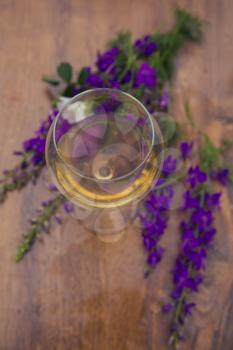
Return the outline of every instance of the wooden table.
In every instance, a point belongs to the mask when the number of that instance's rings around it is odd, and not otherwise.
[[[108,245],[102,243],[79,226],[74,219],[68,218],[61,227],[53,226],[50,236],[46,234],[21,263],[16,265],[13,260],[17,245],[28,226],[27,220],[33,216],[41,200],[47,196],[43,177],[35,187],[30,185],[20,193],[11,194],[6,202],[0,209],[0,257],[0,350],[167,350],[169,318],[159,311],[171,288],[169,272],[174,259],[177,236],[174,231],[176,216],[171,220],[169,232],[164,236],[163,243],[167,245],[168,254],[155,273],[147,281],[143,277],[145,256],[142,247],[139,229],[136,224],[118,244]],[[119,1],[97,0],[48,0],[32,1],[0,0],[0,43],[1,48],[0,65],[1,126],[0,130],[1,170],[12,166],[16,161],[11,152],[19,148],[22,140],[29,136],[49,111],[49,103],[40,77],[45,73],[52,74],[60,61],[70,61],[76,68],[93,63],[97,49],[103,49],[106,41],[120,30],[131,30],[135,37],[158,29],[165,30],[171,27],[175,1],[147,0]],[[206,1],[177,1],[209,22],[205,31],[205,42],[200,46],[189,46],[182,50],[177,60],[177,72],[174,82],[175,115],[180,120],[183,115],[183,101],[189,97],[195,118],[217,141],[223,136],[232,136],[233,84],[233,2],[229,0],[212,0]],[[231,193],[225,192],[223,198],[223,210],[218,219],[219,230],[215,247],[210,255],[205,282],[198,296],[194,296],[198,306],[186,328],[187,339],[182,349],[191,350],[233,350],[233,245]]]

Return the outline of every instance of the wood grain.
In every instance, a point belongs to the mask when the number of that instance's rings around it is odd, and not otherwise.
[[[167,245],[168,253],[158,270],[147,280],[143,279],[144,254],[140,239],[140,230],[136,222],[119,244],[105,245],[87,232],[71,217],[60,227],[53,227],[51,234],[43,238],[21,264],[15,265],[13,258],[22,234],[27,228],[27,221],[34,213],[42,198],[46,198],[43,177],[35,187],[31,186],[19,193],[12,194],[0,209],[0,257],[0,350],[167,350],[167,345],[169,318],[160,313],[160,308],[170,289],[169,271],[175,255],[177,239],[174,230],[177,220],[174,214],[163,243]],[[77,69],[93,62],[97,50],[103,48],[106,41],[120,30],[131,30],[135,37],[158,29],[165,30],[171,26],[175,1],[143,0],[119,0],[114,2],[106,0],[49,0],[32,1],[1,0],[0,41],[1,52],[0,65],[1,126],[0,131],[0,170],[11,166],[15,161],[11,151],[20,147],[21,140],[29,136],[50,109],[40,78],[45,73],[52,73],[59,61],[70,61]],[[189,98],[196,119],[217,141],[223,136],[232,136],[233,106],[233,71],[232,67],[233,47],[233,2],[229,0],[184,1],[177,2],[207,20],[205,40],[201,46],[190,46],[183,49],[177,60],[177,72],[174,85],[175,116],[182,121],[184,99]],[[233,283],[232,266],[233,262],[232,193],[224,192],[223,210],[218,219],[219,230],[215,247],[209,259],[205,282],[197,299],[198,307],[186,327],[187,339],[181,347],[186,350],[233,350]]]

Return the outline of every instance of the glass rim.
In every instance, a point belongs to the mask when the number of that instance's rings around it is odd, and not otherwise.
[[[155,130],[157,135],[158,135],[162,145],[163,143],[163,136],[159,126],[156,120],[152,116],[145,106],[144,106],[142,102],[135,97],[128,93],[118,89],[108,88],[96,88],[92,89],[89,89],[79,93],[71,98],[66,102],[62,108],[58,113],[52,125],[52,137],[54,146],[57,154],[61,162],[66,166],[76,175],[85,179],[101,183],[109,183],[114,182],[125,179],[135,173],[139,169],[143,166],[143,164],[147,161],[151,154],[154,146],[155,136]],[[56,128],[57,124],[65,110],[66,110],[68,106],[75,102],[77,102],[79,98],[94,92],[104,92],[108,93],[113,92],[118,94],[123,95],[135,101],[145,112],[150,122],[151,127],[152,131],[152,138],[150,148],[145,158],[132,170],[126,174],[116,177],[112,179],[97,179],[93,176],[87,176],[79,171],[73,166],[66,161],[61,154],[58,148],[56,140]]]

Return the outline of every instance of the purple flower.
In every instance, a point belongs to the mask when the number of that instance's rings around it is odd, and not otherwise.
[[[60,215],[58,214],[56,214],[55,217],[56,222],[60,225],[62,224],[62,220]]]
[[[147,261],[149,266],[154,267],[159,263],[162,258],[163,252],[164,254],[164,249],[161,247],[156,247],[158,248],[149,255]]]
[[[190,167],[188,173],[188,178],[187,180],[192,188],[194,188],[199,184],[203,183],[207,181],[207,176],[205,172],[201,171],[199,166],[198,165],[195,167]]]
[[[212,171],[211,176],[212,179],[219,182],[221,184],[225,186],[226,186],[229,180],[229,169],[225,168],[221,168],[216,171]]]
[[[78,94],[82,91],[81,89],[76,87],[72,87],[72,94],[71,92],[72,97],[76,96]]]
[[[196,275],[198,276],[188,278],[186,281],[185,286],[186,288],[191,290],[195,292],[199,291],[198,290],[199,285],[202,283],[203,279],[201,275]]]
[[[36,136],[41,137],[39,138],[45,137],[46,139],[48,131],[52,123],[56,117],[58,113],[58,110],[56,109],[54,109],[49,115],[47,119],[48,120],[43,121],[40,126],[38,130],[35,132]]]
[[[188,224],[184,221],[183,220],[180,224],[180,226],[182,233],[182,239],[185,240],[189,240],[193,238],[194,237],[193,228]]]
[[[204,198],[205,205],[208,207],[220,207],[220,201],[221,193],[216,193],[210,194],[207,192],[206,191]]]
[[[98,58],[96,62],[96,66],[98,67],[99,71],[104,72],[114,63],[117,57],[120,52],[120,49],[116,47],[114,47],[100,55],[98,52]]]
[[[135,85],[137,87],[144,85],[149,88],[154,88],[156,85],[156,70],[148,64],[146,63],[142,63],[139,68],[136,74]]]
[[[194,208],[198,208],[200,204],[200,196],[198,195],[192,196],[190,192],[191,191],[186,191],[184,194],[184,203],[183,208],[186,209]]]
[[[202,208],[198,208],[198,209],[194,211],[191,217],[192,222],[197,225],[199,231],[201,231],[208,228],[212,222],[213,218],[212,213],[211,211],[206,211],[206,210]]]
[[[116,89],[120,89],[121,86],[119,81],[117,79],[113,78],[114,79],[110,79],[109,82],[111,88]]]
[[[182,142],[180,145],[180,149],[182,156],[182,157],[184,160],[190,157],[192,153],[193,143],[191,142]]]
[[[187,303],[188,293],[194,292],[198,292],[199,286],[203,281],[203,277],[201,272],[205,267],[205,263],[207,256],[207,250],[217,230],[212,226],[213,222],[213,210],[220,206],[220,193],[211,193],[207,192],[202,184],[207,180],[207,174],[202,171],[198,166],[189,168],[187,180],[190,186],[189,190],[184,193],[184,202],[183,209],[185,209],[186,220],[180,222],[181,236],[180,252],[176,260],[174,268],[172,272],[174,288],[171,294],[174,304],[172,308],[174,320],[172,327],[174,329],[173,334],[180,334],[179,327],[185,322],[185,316],[191,315],[191,310],[195,307],[195,303]],[[187,146],[182,149],[185,151],[184,159],[186,156]],[[164,305],[165,311],[167,304]]]
[[[48,186],[48,189],[53,192],[56,191],[57,191],[57,187],[52,183],[51,182]]]
[[[101,113],[111,113],[116,112],[118,108],[122,105],[122,102],[121,102],[113,96],[110,99],[110,97],[104,101],[96,108],[96,112]]]
[[[87,79],[86,81],[88,86],[92,88],[94,88],[103,87],[104,83],[102,78],[96,73],[90,73],[90,74]]]
[[[187,317],[187,315],[191,315],[191,310],[197,305],[194,303],[187,303],[189,304],[185,304],[184,311],[184,313]]]
[[[169,208],[170,200],[171,199],[173,194],[168,194],[167,197],[164,193],[166,192],[164,191],[159,194],[152,192],[145,204],[145,205],[150,212],[155,212],[155,214],[157,210],[162,210],[167,209]]]
[[[184,262],[182,256],[181,256],[177,258],[174,270],[173,271],[173,279],[174,283],[176,286],[180,286],[184,285],[184,284],[188,277],[188,267],[185,261]]]
[[[163,172],[164,176],[167,176],[175,172],[177,164],[177,160],[170,155],[164,160],[163,168]]]
[[[155,247],[156,243],[156,242],[152,237],[147,235],[148,236],[144,236],[143,239],[144,246],[147,251],[149,251],[153,248]]]
[[[191,252],[197,248],[199,248],[200,244],[202,243],[201,239],[199,237],[195,237],[194,232],[193,233],[191,238],[189,239],[184,240],[181,246],[182,248],[183,254],[187,257],[189,257],[190,252]]]
[[[201,250],[197,252],[195,251],[190,252],[188,255],[188,257],[192,264],[193,268],[195,268],[197,271],[203,268],[204,268],[204,260],[205,260],[207,255],[206,250],[202,248]]]
[[[151,267],[155,268],[161,259],[163,254],[164,249],[158,245],[159,241],[161,237],[164,233],[166,229],[169,218],[168,212],[174,193],[172,186],[167,187],[159,191],[152,191],[144,202],[143,206],[145,210],[143,214],[141,211],[140,219],[142,227],[142,236],[145,249],[150,252],[148,257],[147,262]],[[172,166],[169,165],[167,170],[164,175],[169,174],[169,171],[174,169],[174,165],[177,164],[172,164]],[[173,162],[171,158],[167,160],[168,163]],[[150,272],[150,271],[145,274],[146,278]]]
[[[163,92],[165,93],[159,98],[159,106],[162,111],[166,111],[168,107],[170,99],[170,98],[167,92]]]
[[[68,132],[71,128],[73,125],[67,120],[68,119],[60,118],[58,126],[56,130],[56,142],[58,142],[62,136]]]
[[[66,212],[69,213],[73,212],[74,210],[74,204],[70,202],[66,201],[64,201],[63,206]]]
[[[141,54],[147,56],[149,56],[154,53],[157,49],[157,44],[152,40],[151,36],[147,35],[140,39],[136,40],[134,44],[135,49]]]
[[[203,245],[208,246],[212,241],[216,233],[216,229],[215,228],[211,228],[207,230],[203,233],[201,238],[202,242]]]
[[[131,71],[128,71],[125,75],[122,80],[122,84],[127,83],[131,80],[132,75]]]
[[[178,301],[178,300],[180,297],[184,288],[185,287],[177,287],[172,291],[171,296],[171,298],[176,301]]]
[[[162,310],[164,313],[168,313],[173,309],[173,305],[170,303],[166,303],[168,304],[164,304],[162,308]]]
[[[33,153],[31,160],[34,165],[44,162],[44,158],[45,146],[46,139],[44,138],[38,137],[34,137],[24,142],[23,145],[24,150],[28,152],[30,151],[34,152]]]

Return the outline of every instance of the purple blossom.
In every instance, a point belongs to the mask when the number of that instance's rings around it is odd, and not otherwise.
[[[118,80],[113,78],[114,79],[110,79],[109,82],[111,88],[116,89],[120,89],[121,86],[119,81]]]
[[[212,213],[209,209],[208,211],[200,207],[192,213],[191,218],[192,222],[197,226],[199,231],[201,231],[208,228],[212,222],[213,218]]]
[[[56,214],[55,217],[56,222],[60,225],[62,224],[62,219],[60,215],[58,214]]]
[[[164,304],[162,308],[162,310],[164,313],[168,313],[169,312],[173,309],[173,305],[170,303],[166,303],[168,304]]]
[[[147,212],[143,215],[141,213],[140,217],[142,226],[142,235],[144,247],[149,253],[147,260],[147,264],[154,269],[160,261],[163,255],[164,250],[159,244],[160,237],[164,234],[167,224],[169,217],[168,213],[169,207],[172,197],[172,193],[168,191],[168,193],[164,190],[159,194],[153,191],[143,205]],[[148,276],[148,274],[145,275]]]
[[[48,186],[48,189],[53,192],[56,191],[57,191],[57,187],[52,183],[51,182]]]
[[[44,158],[45,144],[46,141],[45,138],[37,137],[35,137],[25,141],[23,144],[24,151],[29,152],[30,150],[33,154],[31,160],[34,165],[36,165],[44,162]]]
[[[172,303],[172,307],[167,310],[173,312],[174,319],[171,332],[173,336],[179,337],[180,333],[180,326],[184,324],[185,317],[191,314],[191,310],[195,307],[195,303],[187,303],[188,293],[194,292],[198,292],[199,287],[203,280],[202,272],[205,268],[205,264],[207,256],[207,250],[217,231],[213,226],[213,210],[220,206],[220,193],[210,193],[206,191],[202,184],[207,180],[207,175],[200,170],[199,166],[189,168],[187,177],[190,187],[184,194],[184,200],[183,209],[185,212],[186,220],[180,222],[181,238],[180,251],[176,260],[174,268],[172,272],[174,286],[171,295]],[[202,187],[198,188],[199,183]],[[166,303],[164,307],[166,310]]]
[[[140,85],[145,85],[145,87],[152,88],[154,88],[156,85],[156,70],[148,64],[146,63],[142,63],[139,68],[136,74],[135,85],[137,87],[142,86]]]
[[[189,257],[190,252],[194,251],[197,247],[198,249],[202,243],[202,240],[200,238],[195,236],[195,232],[193,230],[192,232],[192,236],[191,234],[188,240],[188,238],[184,239],[181,245],[184,256],[185,256]]]
[[[186,261],[184,261],[182,255],[181,256],[177,258],[174,270],[173,271],[173,278],[174,284],[178,287],[180,287],[185,284],[186,279],[187,281],[188,275],[188,267],[186,263]]]
[[[134,44],[135,49],[141,54],[147,56],[149,56],[154,53],[157,49],[157,45],[152,39],[150,35],[146,35],[141,39],[136,40]]]
[[[204,198],[205,205],[208,207],[219,207],[220,205],[220,203],[221,193],[219,192],[211,194],[210,194],[207,192],[206,191]]]
[[[207,246],[211,243],[213,239],[216,234],[216,229],[211,227],[210,229],[204,231],[204,232],[201,237],[201,240],[203,245]]]
[[[70,202],[65,200],[63,204],[63,206],[66,212],[69,213],[73,212],[74,210],[74,204]]]
[[[170,100],[170,98],[167,92],[164,92],[162,96],[159,99],[159,106],[162,111],[166,111],[168,107]]]
[[[58,142],[62,136],[68,132],[71,128],[74,125],[67,120],[68,119],[60,118],[58,126],[56,130],[56,142]]]
[[[191,188],[195,188],[198,185],[203,183],[207,181],[207,174],[205,172],[201,171],[200,167],[198,165],[195,167],[190,167],[188,173],[188,178],[187,180],[191,187]]]
[[[182,142],[180,145],[180,149],[182,156],[183,159],[185,160],[190,157],[191,157],[192,154],[193,142]]]
[[[149,251],[153,248],[155,247],[156,243],[156,242],[151,236],[147,235],[146,234],[143,238],[143,240],[144,246],[147,251]]]
[[[190,261],[191,262],[193,267],[198,271],[203,268],[204,268],[204,262],[206,258],[207,254],[205,249],[203,248],[199,251],[193,251],[189,252],[188,257]]]
[[[140,217],[142,228],[142,235],[144,247],[149,253],[148,257],[147,262],[150,268],[155,268],[160,261],[163,255],[164,250],[159,244],[159,240],[166,230],[169,217],[169,210],[172,199],[174,194],[174,190],[171,185],[159,191],[156,190],[151,192],[148,197],[144,202],[144,212],[145,213],[141,212]],[[167,160],[167,171],[163,171],[163,182],[170,173],[170,171],[175,171],[176,165],[176,160],[175,163],[173,159],[170,155]],[[145,274],[148,276],[149,272]]]
[[[193,208],[198,208],[200,204],[200,196],[198,195],[193,195],[192,197],[192,195],[189,190],[185,192],[183,198],[184,196],[184,202],[183,207],[184,209]]]
[[[87,79],[86,82],[88,87],[93,88],[98,88],[98,87],[100,88],[104,86],[104,82],[100,75],[96,73],[90,73],[90,74]]]
[[[107,99],[103,102],[96,108],[96,112],[101,113],[111,113],[116,112],[116,110],[120,107],[122,103],[117,99],[113,96],[112,97]]]
[[[175,172],[177,165],[177,159],[173,158],[170,154],[164,161],[163,168],[163,172],[164,176],[167,176]]]
[[[80,88],[76,87],[72,87],[72,94],[71,92],[72,97],[76,96],[78,94],[82,91]]]
[[[157,247],[153,252],[149,254],[147,261],[148,265],[154,268],[161,260],[164,252],[164,248],[160,247]]]
[[[224,186],[226,186],[228,184],[229,178],[229,169],[225,168],[221,168],[216,171],[212,171],[211,176],[212,179],[216,181],[217,181]]]
[[[116,47],[114,47],[110,49],[102,54],[99,54],[98,52],[98,57],[96,63],[97,68],[98,66],[99,71],[104,72],[114,63],[116,59],[120,52],[120,49]]]
[[[194,277],[189,277],[186,281],[185,286],[186,288],[191,290],[192,291],[197,292],[200,284],[202,283],[203,279],[204,278],[200,275],[198,275]]]
[[[128,71],[125,75],[122,80],[122,84],[128,83],[131,79],[132,75],[131,71]]]
[[[191,315],[191,310],[197,305],[194,303],[187,303],[189,304],[185,304],[184,311],[184,313],[187,317],[187,315]]]
[[[186,223],[185,221],[181,221],[180,226],[180,227],[182,234],[182,239],[185,240],[189,240],[193,238],[194,237],[192,225],[189,224],[191,223]]]

